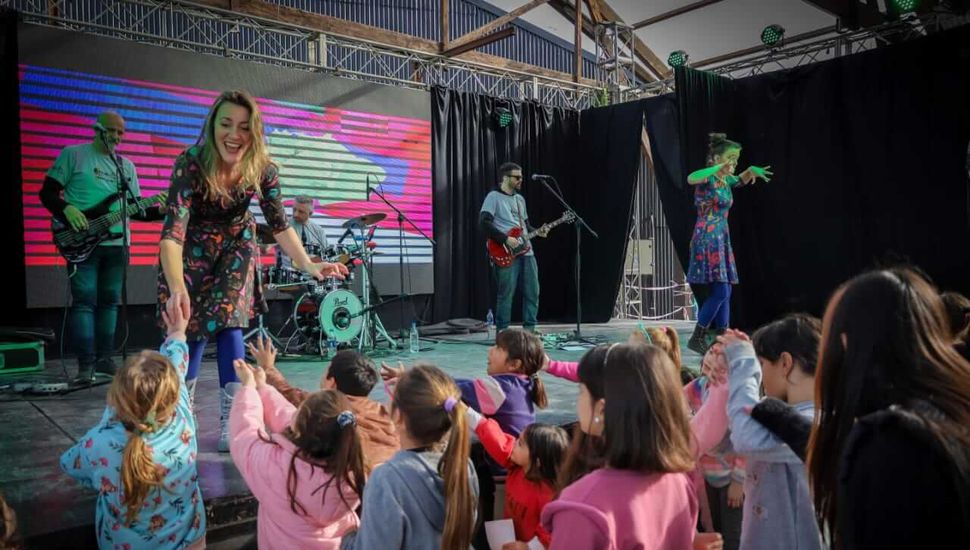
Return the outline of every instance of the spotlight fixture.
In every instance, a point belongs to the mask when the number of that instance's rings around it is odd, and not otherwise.
[[[509,126],[514,120],[514,116],[508,108],[504,107],[495,107],[493,114],[500,128],[505,128]]]
[[[768,47],[773,47],[782,41],[786,30],[781,26],[777,24],[772,24],[765,27],[761,33],[760,37],[763,44]]]
[[[914,12],[918,10],[920,4],[919,0],[890,0],[892,7],[897,14],[901,15]]]
[[[686,66],[688,62],[688,55],[685,51],[681,50],[678,50],[671,52],[667,59],[667,65],[673,68]]]

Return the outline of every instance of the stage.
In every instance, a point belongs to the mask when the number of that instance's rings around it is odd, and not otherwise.
[[[0,419],[4,432],[0,439],[0,485],[9,503],[17,512],[20,530],[31,548],[95,548],[94,511],[95,493],[81,488],[74,480],[61,473],[58,463],[59,456],[101,418],[108,385],[103,385],[60,396],[45,397],[23,396],[7,391],[1,394],[3,403]],[[196,397],[196,408],[199,421],[199,476],[207,511],[209,548],[238,548],[254,542],[256,504],[228,455],[215,452],[218,429],[217,373],[214,363],[206,361],[201,372]],[[488,343],[483,333],[422,341],[422,352],[412,354],[406,349],[375,354],[374,361],[431,362],[456,377],[484,376]],[[539,422],[566,423],[575,419],[576,385],[548,376],[544,376],[550,406],[537,414]],[[317,388],[327,361],[314,358],[280,359],[279,367],[294,385],[308,389]],[[638,323],[629,321],[615,321],[607,324],[584,325],[582,334],[609,342],[625,340]],[[0,385],[35,379],[51,380],[62,372],[61,361],[48,361],[44,375],[0,376]],[[697,366],[700,357],[684,347],[693,324],[679,321],[672,324],[679,330],[686,365]],[[555,359],[578,360],[584,352],[549,349],[548,354]],[[546,335],[569,332],[574,325],[544,325],[539,328]],[[380,383],[371,395],[376,400],[387,401]],[[73,376],[75,365],[69,359],[68,370]]]

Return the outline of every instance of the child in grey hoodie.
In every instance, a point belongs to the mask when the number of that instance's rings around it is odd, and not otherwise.
[[[365,485],[360,527],[357,532],[346,535],[341,546],[342,550],[457,548],[470,548],[477,515],[478,489],[476,476],[469,457],[470,438],[465,419],[466,406],[461,402],[461,393],[450,377],[435,366],[414,366],[408,371],[385,368],[383,375],[396,383],[392,398],[392,416],[397,426],[402,449],[379,468],[375,469]]]
[[[751,550],[784,548],[795,550],[816,550],[824,547],[816,520],[803,461],[785,444],[766,428],[751,417],[750,409],[760,401],[759,391],[763,376],[766,395],[787,401],[803,416],[811,419],[814,413],[814,374],[821,328],[818,319],[804,315],[792,315],[769,324],[755,332],[753,345],[743,333],[731,330],[719,338],[724,347],[724,358],[729,366],[729,389],[728,410],[731,432],[730,438],[736,452],[745,456],[747,463],[740,549]]]

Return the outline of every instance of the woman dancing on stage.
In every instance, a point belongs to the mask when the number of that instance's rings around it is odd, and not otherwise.
[[[739,283],[728,227],[728,213],[733,201],[732,187],[754,183],[759,177],[767,183],[772,175],[768,167],[750,166],[738,176],[734,175],[741,152],[741,144],[727,139],[726,133],[711,133],[709,142],[708,167],[691,173],[688,177],[688,184],[697,186],[694,197],[697,217],[690,245],[690,259],[687,281],[693,284],[709,284],[710,294],[700,309],[695,329],[687,345],[692,350],[703,355],[717,334],[721,334],[729,325],[731,285]]]
[[[228,452],[228,415],[238,383],[232,361],[245,357],[242,330],[257,311],[265,311],[266,307],[256,273],[256,224],[249,208],[252,196],[258,196],[261,209],[283,251],[293,260],[293,266],[320,280],[328,275],[343,278],[348,269],[340,264],[311,262],[294,230],[289,225],[282,203],[277,167],[269,157],[260,111],[254,99],[244,91],[228,91],[221,94],[212,105],[198,142],[178,156],[172,171],[167,214],[160,245],[161,270],[158,283],[159,306],[172,310],[180,308],[191,317],[187,332],[190,359],[186,381],[192,403],[203,351],[210,336],[216,338],[220,391],[220,427],[219,452]]]

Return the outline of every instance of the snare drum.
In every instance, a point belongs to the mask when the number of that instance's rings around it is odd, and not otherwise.
[[[297,269],[283,266],[274,266],[269,268],[268,277],[268,283],[272,285],[281,286],[286,287],[277,289],[283,292],[293,292],[302,291],[304,285],[309,282],[309,276]]]

